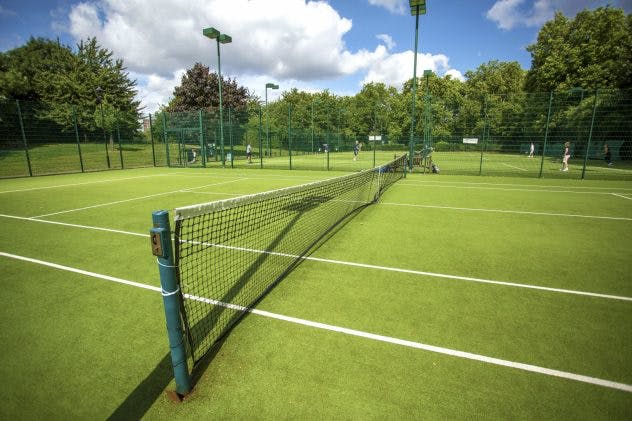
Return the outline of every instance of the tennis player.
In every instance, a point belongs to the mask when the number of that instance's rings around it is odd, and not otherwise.
[[[354,157],[353,160],[356,161],[358,157],[359,152],[361,148],[360,142],[356,140],[355,143],[353,150]]]
[[[569,143],[568,141],[564,143],[563,163],[563,167],[560,171],[568,171],[568,161],[570,157],[570,141]]]

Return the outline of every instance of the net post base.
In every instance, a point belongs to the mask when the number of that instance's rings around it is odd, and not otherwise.
[[[183,395],[174,390],[165,390],[165,393],[169,399],[171,401],[175,403],[182,403],[190,394],[190,392],[186,394]]]

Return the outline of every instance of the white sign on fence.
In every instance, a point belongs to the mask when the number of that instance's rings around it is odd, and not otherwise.
[[[369,135],[369,141],[381,141],[382,139],[381,135],[375,135],[377,136]]]
[[[463,143],[466,144],[477,144],[478,142],[478,138],[463,138]]]

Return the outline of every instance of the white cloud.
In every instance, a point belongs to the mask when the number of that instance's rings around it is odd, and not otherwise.
[[[398,89],[401,89],[404,83],[413,77],[413,71],[414,53],[411,51],[404,52],[391,55],[383,60],[374,64],[360,84],[372,82],[380,82]],[[419,78],[422,75],[424,70],[428,69],[441,76],[448,74],[463,80],[463,78],[460,72],[450,68],[448,57],[442,54],[433,55],[428,53],[424,54],[418,53],[417,66],[417,74]]]
[[[124,59],[130,70],[145,73],[153,72],[166,77],[184,64],[190,67],[196,61],[216,67],[216,43],[202,36],[202,27],[214,26],[233,37],[233,43],[221,46],[222,67],[228,74],[267,74],[273,77],[309,79],[337,77],[358,70],[358,61],[372,55],[381,55],[380,51],[369,52],[365,51],[351,52],[344,47],[343,36],[352,28],[352,21],[342,17],[327,2],[296,0],[277,0],[273,7],[283,12],[270,13],[270,2],[263,0],[195,0],[178,2],[170,0],[104,0],[100,2],[84,2],[73,7],[70,16],[70,31],[77,40],[96,35],[102,45]]]
[[[380,7],[383,7],[392,13],[399,14],[404,14],[407,9],[406,6],[407,3],[406,0],[368,0],[369,4]]]
[[[575,16],[578,12],[584,9],[599,6],[605,6],[608,2],[601,0],[511,0],[497,0],[491,8],[486,12],[486,17],[495,22],[500,29],[509,30],[519,26],[532,27],[539,27],[547,21],[553,18],[556,11],[560,11],[565,15],[571,17]],[[621,0],[620,3],[625,3],[625,0]]]
[[[138,79],[138,96],[147,113],[156,111],[159,105],[167,104],[184,72],[198,62],[210,67],[211,71],[217,71],[217,43],[201,35],[203,28],[213,26],[232,36],[233,43],[221,45],[222,76],[236,78],[239,84],[246,87],[261,98],[265,96],[264,83],[275,82],[282,86],[280,91],[268,91],[268,100],[275,100],[284,89],[296,88],[313,93],[342,79],[352,79],[354,84],[366,74],[363,81],[382,81],[393,86],[400,85],[412,75],[412,52],[392,54],[388,51],[396,46],[389,34],[380,34],[374,48],[352,51],[345,44],[344,37],[352,29],[352,20],[342,17],[326,0],[275,0],[272,8],[270,0],[86,0],[71,6],[67,21],[68,31],[76,41],[96,36],[101,46],[113,52],[115,57],[121,57],[132,78]],[[444,73],[450,70],[445,55],[420,55],[420,69],[428,68]],[[368,0],[374,4],[396,13],[405,10],[405,0]],[[347,93],[347,86],[337,85]]]
[[[376,37],[384,43],[386,47],[389,51],[393,49],[396,45],[396,44],[391,36],[387,34],[378,34]]]

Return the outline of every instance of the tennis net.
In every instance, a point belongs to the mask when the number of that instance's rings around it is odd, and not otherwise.
[[[307,184],[219,201],[175,209],[175,260],[183,303],[182,314],[191,357],[197,363],[221,337],[281,279],[299,263],[309,251],[343,220],[362,208],[378,200],[382,192],[405,175],[407,156],[403,155],[384,165],[365,171]]]

